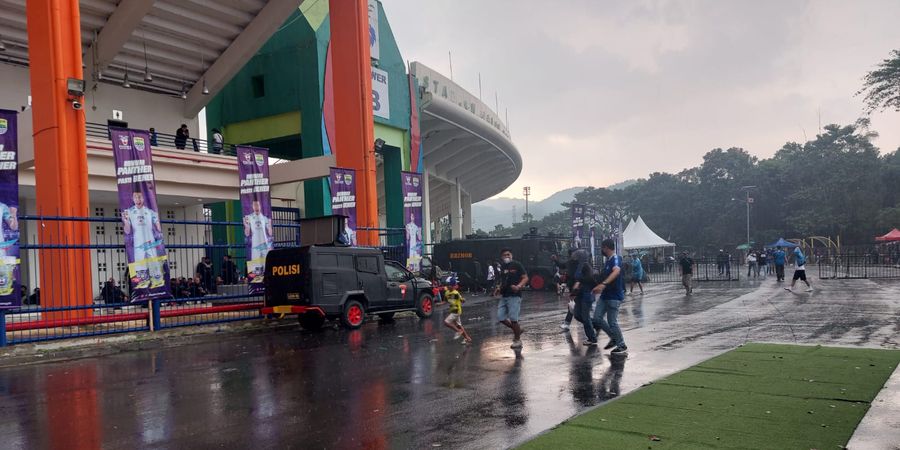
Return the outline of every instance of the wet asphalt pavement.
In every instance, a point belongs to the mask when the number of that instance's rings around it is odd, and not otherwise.
[[[496,322],[495,299],[470,296],[464,308],[464,324],[476,342],[471,346],[461,345],[441,323],[447,308],[439,306],[433,319],[421,321],[413,316],[398,316],[393,323],[369,322],[357,331],[329,329],[314,333],[286,327],[267,334],[221,334],[219,340],[63,362],[0,369],[0,447],[5,448],[454,448],[504,448],[520,443],[579,412],[748,341],[800,343],[900,348],[900,281],[846,280],[816,282],[816,293],[787,293],[771,279],[752,283],[700,283],[690,298],[675,283],[649,286],[645,295],[629,296],[619,315],[630,351],[629,358],[611,358],[601,349],[581,346],[582,334],[576,325],[571,333],[559,332],[567,301],[547,293],[527,293],[523,305],[524,351],[510,350],[511,331]]]

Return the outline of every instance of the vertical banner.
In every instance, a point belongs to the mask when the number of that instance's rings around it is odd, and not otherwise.
[[[597,256],[598,254],[596,244],[596,214],[593,208],[588,207],[586,210],[589,233],[589,250],[591,259],[591,263],[595,265],[597,264]]]
[[[405,227],[407,254],[406,266],[409,271],[416,272],[420,270],[420,264],[424,250],[424,244],[422,240],[423,212],[423,191],[422,174],[409,172],[400,172],[403,179],[403,210]]]
[[[271,206],[269,178],[268,150],[260,148],[245,146],[237,146],[236,150],[239,163],[240,191],[243,219],[242,218],[247,254],[247,279],[249,287],[248,292],[252,295],[264,293],[264,277],[266,257],[268,252],[273,248],[274,234],[271,216]]]
[[[0,110],[0,218],[0,228],[2,232],[0,247],[0,308],[16,308],[21,306],[21,296],[19,292],[19,233],[17,217],[18,203],[17,139],[17,112],[7,110]]]
[[[341,237],[344,244],[353,246],[357,246],[356,228],[357,230],[356,221],[357,217],[356,210],[356,178],[354,169],[330,168],[329,186],[331,191],[332,213],[336,215],[342,215],[347,217]]]
[[[583,247],[584,209],[584,205],[572,203],[571,207],[572,217],[572,249],[578,249]]]
[[[131,297],[131,302],[144,302],[151,299],[171,297],[168,285],[169,271],[167,254],[163,241],[158,211],[149,135],[148,131],[111,128],[110,133],[112,138],[119,202],[124,231]]]

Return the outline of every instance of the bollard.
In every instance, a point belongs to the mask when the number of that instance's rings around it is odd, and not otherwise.
[[[0,347],[4,347],[8,344],[7,340],[6,331],[6,310],[0,310]]]
[[[151,316],[150,327],[150,331],[157,331],[161,329],[160,306],[161,302],[152,300],[149,300],[150,304],[150,308],[149,308]]]

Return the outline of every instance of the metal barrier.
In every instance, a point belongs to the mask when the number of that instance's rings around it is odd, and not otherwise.
[[[192,137],[187,138],[183,144],[179,142],[174,134],[156,132],[151,135],[151,147],[167,147],[173,149],[198,152],[202,152],[232,156],[237,156],[235,144],[223,143],[222,149],[218,152],[210,147],[210,141]],[[89,122],[86,125],[86,135],[90,137],[100,138],[110,140],[109,125]]]
[[[693,281],[738,281],[747,268],[734,259],[727,263],[721,262],[714,257],[694,258],[693,271]],[[675,262],[664,262],[660,263],[652,262],[643,264],[644,276],[642,282],[661,283],[682,283],[682,272],[680,263],[676,260]],[[623,269],[626,282],[631,282],[633,275],[631,264],[626,259]]]
[[[172,298],[142,304],[128,303],[127,282],[122,287],[118,281],[128,279],[124,234],[120,217],[104,217],[99,208],[95,217],[19,216],[20,244],[20,283],[22,287],[23,304],[21,308],[0,312],[0,346],[11,344],[77,337],[162,329],[181,326],[227,322],[257,318],[262,302],[261,296],[250,296],[240,273],[244,258],[245,245],[217,241],[214,236],[243,235],[243,224],[239,222],[217,222],[209,220],[178,220],[167,218],[160,220],[168,258]],[[54,226],[57,233],[72,223],[86,224],[91,234],[90,244],[69,244],[64,237],[62,243],[44,244],[38,242],[38,233]],[[273,221],[276,237],[275,247],[290,247],[299,242],[299,223],[286,216]],[[78,292],[90,291],[91,298],[61,298],[53,300],[53,305],[41,304],[40,286],[59,292],[74,285]],[[87,267],[66,267],[60,255],[89,252],[91,264]],[[222,260],[225,254],[231,255],[235,261],[237,274],[225,275]],[[211,269],[200,266],[202,258],[208,256],[213,263]],[[90,271],[87,278],[94,282],[94,286],[78,286],[85,278],[85,271]],[[42,256],[58,266],[40,268]],[[197,272],[211,270],[211,277],[201,279],[196,277]]]
[[[828,279],[857,279],[880,278],[900,278],[900,259],[887,255],[867,254],[869,255],[833,255],[820,257],[816,265],[819,278]]]

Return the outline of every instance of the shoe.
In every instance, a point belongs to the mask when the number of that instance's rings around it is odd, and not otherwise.
[[[790,292],[792,291],[790,287],[786,287],[783,289]]]
[[[610,340],[604,348],[604,350],[608,350],[613,348],[616,347],[616,343],[612,340]]]
[[[514,340],[510,346],[510,348],[515,349],[521,349],[523,346],[521,340]]]
[[[457,332],[453,338],[454,340],[458,340],[458,339],[462,338],[463,334],[461,332]]]
[[[806,289],[806,292],[813,292],[813,288],[810,287]]]
[[[570,324],[566,323],[564,323],[560,325],[560,329],[568,331],[570,328]]]
[[[586,340],[584,342],[583,340],[583,345],[588,346],[596,346],[597,344],[597,342],[596,341]]]
[[[616,355],[627,355],[628,353],[627,346],[619,346],[612,350],[611,354]]]

